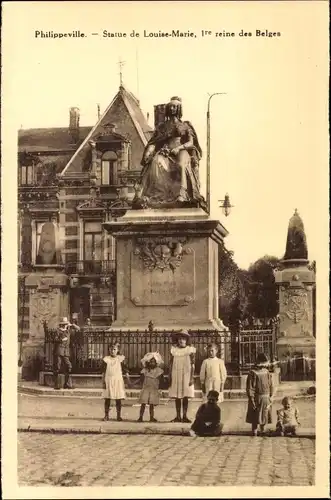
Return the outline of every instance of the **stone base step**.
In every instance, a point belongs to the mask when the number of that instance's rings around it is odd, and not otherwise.
[[[102,422],[94,420],[84,421],[73,418],[70,422],[58,420],[23,418],[18,418],[18,432],[28,432],[68,434],[147,434],[174,435],[189,435],[190,424],[174,423],[152,423],[146,422],[141,423],[131,422],[118,422],[114,421],[108,422]],[[251,436],[249,429],[231,429],[231,426],[224,424],[222,435],[236,435]],[[315,439],[315,429],[309,428],[299,428],[297,437]],[[279,439],[292,439],[288,437]],[[254,439],[262,439],[258,437]]]
[[[55,388],[36,385],[34,386],[28,385],[23,383],[18,386],[18,392],[25,394],[32,394],[44,396],[86,397],[93,397],[102,398],[103,390],[100,388],[82,388],[80,387],[72,389],[65,389],[55,390]],[[224,395],[225,399],[239,399],[246,398],[246,393],[242,390],[233,390],[229,391],[224,391]],[[126,400],[138,400],[141,390],[139,389],[126,389]],[[168,391],[164,390],[165,391],[160,391],[161,403],[169,400]],[[202,401],[202,391],[196,390],[194,400]]]
[[[73,373],[71,377],[73,386],[78,389],[97,389],[101,390],[102,384],[102,379],[101,374],[77,374]],[[234,390],[246,391],[246,386],[247,374],[242,374],[240,375],[229,375],[226,380],[225,387],[225,394]],[[40,372],[39,377],[39,382],[40,386],[44,386],[52,388],[54,384],[52,372],[48,372]],[[139,391],[141,388],[141,380],[139,375],[130,375],[130,390],[135,390]],[[194,376],[194,386],[197,392],[201,393],[200,380],[198,376]],[[273,373],[274,386],[280,385],[279,372],[278,372]],[[168,385],[167,381],[165,381],[165,386],[160,387],[161,391],[167,391]],[[64,377],[63,373],[60,377],[60,384],[63,388],[64,382]]]
[[[36,383],[21,382],[18,386],[18,393],[43,396],[64,397],[102,398],[102,394],[103,392],[101,388],[84,388],[80,387],[72,389],[65,389],[55,390],[53,387],[41,386]],[[297,382],[292,388],[287,384],[280,384],[276,390],[275,399],[278,400],[285,396],[300,397],[308,397],[310,391],[308,390],[313,384],[304,384],[301,386]],[[224,400],[241,400],[247,398],[245,390],[241,389],[224,390]],[[126,389],[126,400],[132,404],[136,401],[137,402],[140,395],[140,389]],[[168,390],[161,390],[160,393],[161,399],[160,404],[165,404],[169,401]],[[202,394],[201,390],[196,390],[194,400],[202,402]],[[312,393],[311,397],[315,397]]]

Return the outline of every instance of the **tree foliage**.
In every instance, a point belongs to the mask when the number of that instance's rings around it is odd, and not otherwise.
[[[235,262],[233,258],[233,252],[225,249],[225,247],[221,247],[219,254],[219,306],[220,316],[225,324],[233,323],[242,318],[245,314],[248,302],[245,286],[245,280],[246,278],[245,271],[241,270]]]
[[[234,260],[234,254],[223,247],[219,253],[219,306],[220,316],[225,324],[228,325],[248,317],[259,318],[272,318],[278,314],[277,288],[274,276],[274,272],[280,265],[280,259],[273,256],[266,255],[250,265],[248,270],[240,269]]]
[[[275,256],[265,255],[257,260],[249,266],[248,270],[240,269],[234,259],[234,253],[228,250],[224,247],[220,247],[219,254],[219,313],[221,318],[226,325],[235,323],[239,320],[254,318],[259,319],[270,319],[274,317],[279,313],[278,294],[277,286],[275,280],[274,272],[282,267],[281,259]],[[313,270],[316,274],[316,262],[312,261],[309,265],[309,269]]]
[[[265,256],[259,259],[249,267],[248,272],[250,279],[250,286],[248,314],[256,318],[271,318],[277,315],[279,310],[277,288],[275,281],[274,271],[280,267],[280,259],[274,256],[265,255]]]

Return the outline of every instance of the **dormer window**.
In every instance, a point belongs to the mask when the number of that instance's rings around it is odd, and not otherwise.
[[[108,151],[103,154],[101,161],[101,185],[115,185],[117,182],[117,156],[115,152],[111,151]]]
[[[33,165],[22,165],[20,171],[21,172],[20,183],[22,185],[32,185],[33,183]]]
[[[104,126],[104,135],[109,135],[109,136],[113,134],[114,133],[116,129],[116,125],[112,123],[106,123]]]

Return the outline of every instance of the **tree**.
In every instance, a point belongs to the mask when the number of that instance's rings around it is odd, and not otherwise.
[[[249,301],[248,309],[250,316],[257,318],[271,318],[277,315],[279,310],[277,295],[277,286],[275,282],[274,271],[280,267],[280,259],[274,256],[265,255],[265,256],[259,259],[249,267],[248,272],[250,284]]]
[[[243,318],[246,310],[248,302],[246,292],[246,285],[245,281],[246,277],[246,271],[239,269],[233,258],[234,253],[227,250],[224,246],[220,247],[219,256],[219,315],[226,326]]]

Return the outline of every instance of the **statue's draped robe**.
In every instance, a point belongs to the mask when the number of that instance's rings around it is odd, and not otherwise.
[[[183,201],[201,200],[198,171],[199,160],[201,156],[201,149],[198,143],[197,137],[192,125],[188,122],[179,122],[166,121],[159,126],[146,146],[143,161],[143,169],[141,179],[141,187],[140,198],[147,197],[150,201],[161,202],[171,202],[177,200],[180,196]],[[192,142],[192,147],[182,150],[175,156],[164,151],[164,147],[169,151],[188,142]]]

